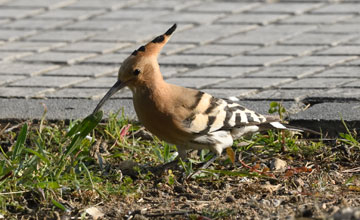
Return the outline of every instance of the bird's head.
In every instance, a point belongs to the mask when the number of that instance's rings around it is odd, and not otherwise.
[[[102,106],[111,96],[124,87],[127,86],[132,90],[138,86],[152,80],[156,77],[161,77],[158,63],[157,58],[160,52],[163,47],[168,41],[170,37],[175,30],[178,25],[175,24],[163,34],[157,37],[150,42],[145,45],[140,47],[136,50],[127,58],[123,62],[119,70],[118,75],[118,80],[111,88],[97,105],[93,113],[97,112]]]

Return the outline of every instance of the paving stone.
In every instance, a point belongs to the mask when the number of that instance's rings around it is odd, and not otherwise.
[[[126,87],[125,88],[119,91],[110,98],[111,99],[120,99],[118,98],[125,99],[132,99],[133,96],[131,90]],[[93,99],[97,99],[99,100],[104,97],[102,96],[94,96]],[[107,89],[106,93],[108,91]]]
[[[258,14],[246,13],[248,14],[242,13],[244,14],[236,14],[224,17],[224,18],[218,20],[216,23],[227,24],[253,24],[266,25],[275,22],[279,21],[288,17],[290,15],[282,14]]]
[[[120,29],[127,23],[123,21],[107,20],[83,20],[85,21],[81,21],[64,26],[63,28],[67,30],[89,30],[108,31],[118,29]]]
[[[313,106],[305,111],[291,117],[293,120],[300,119],[305,120],[328,121],[340,121],[342,118],[345,122],[350,121],[358,121],[360,118],[359,110],[360,112],[360,107],[359,103],[321,103]],[[333,131],[339,132],[341,124],[337,125],[339,126],[333,127]],[[329,128],[324,127],[326,132]]]
[[[21,30],[25,29],[34,30],[34,29],[41,30],[52,29],[58,27],[68,24],[73,22],[70,20],[39,20],[26,18],[26,19],[21,20],[17,20],[8,24],[2,25],[2,27],[13,29],[21,29]]]
[[[104,13],[104,10],[93,10],[75,9],[69,10],[61,8],[59,9],[51,10],[46,12],[39,15],[34,16],[33,18],[38,19],[53,19],[57,20],[62,19],[69,19],[84,20],[97,15]]]
[[[303,57],[299,57],[279,64],[279,65],[294,66],[331,66],[355,59],[357,57],[351,56],[305,56]]]
[[[166,55],[171,55],[177,53],[182,53],[183,55],[183,51],[187,49],[193,48],[196,46],[193,44],[189,44],[171,43],[167,43],[165,47],[162,49],[161,54]]]
[[[83,40],[90,37],[91,36],[95,35],[95,32],[85,31],[79,31],[59,30],[55,30],[53,31],[49,31],[27,38],[27,40],[34,41],[56,42],[73,42],[81,40]],[[1,29],[0,31],[0,37],[1,35]]]
[[[226,37],[236,33],[238,33],[250,30],[254,28],[255,28],[255,26],[247,25],[225,25],[227,26],[214,24],[215,25],[203,25],[178,33],[172,37],[172,42],[185,43],[190,43],[205,44],[223,37]]]
[[[17,41],[15,42],[11,42],[0,46],[0,51],[17,51],[36,52],[42,52],[65,45],[64,43],[44,42],[35,42],[21,41]]]
[[[345,43],[345,45],[360,45],[360,38],[356,38],[358,39],[355,39]]]
[[[49,76],[79,76],[98,77],[111,74],[118,71],[119,67],[115,66],[108,66],[90,65],[92,66],[86,65],[75,65],[73,66],[67,66],[47,72],[42,75]]]
[[[154,18],[154,21],[158,22],[167,23],[178,23],[183,24],[181,23],[201,24],[208,24],[224,16],[224,14],[216,13],[196,13],[186,12],[180,11],[182,12],[177,12],[166,15],[164,15]]]
[[[332,4],[324,6],[318,9],[313,10],[312,13],[321,14],[350,14],[350,13],[354,14],[358,14],[360,10],[360,4],[349,4],[343,3],[345,4],[340,3],[338,4]]]
[[[351,23],[355,24],[359,24],[360,23],[360,19],[359,16],[353,16],[353,17],[344,21],[344,23],[348,23],[353,24]]]
[[[223,13],[237,13],[251,9],[259,5],[259,3],[255,2],[235,2],[237,1],[231,2],[225,2],[227,1],[222,2],[218,1],[219,2],[203,2],[194,6],[190,7],[187,8],[186,11],[197,12],[202,12]]]
[[[36,94],[49,90],[45,88],[33,88],[15,87],[0,87],[0,98],[28,98],[36,96]]]
[[[25,52],[13,52],[15,51],[9,52],[5,51],[4,53],[4,51],[0,51],[0,62],[3,61],[9,61],[13,60],[26,56],[31,55],[31,53]]]
[[[258,79],[252,78],[236,78],[238,79],[227,80],[221,83],[211,86],[211,88],[226,88],[231,89],[229,88],[238,89],[262,89],[269,88],[273,86],[276,86],[283,83],[291,81],[291,79],[287,78],[256,78]]]
[[[24,76],[7,75],[0,75],[0,85],[2,85],[16,81],[18,81],[25,78]]]
[[[168,14],[174,12],[167,10],[157,10],[155,14],[153,10],[142,10],[138,9],[134,10],[124,9],[120,9],[120,10],[108,12],[102,15],[96,17],[98,18],[95,19],[104,20],[143,20],[147,21],[154,18],[159,16]]]
[[[14,7],[36,8],[43,7],[49,9],[53,9],[66,6],[75,2],[75,0],[54,0],[50,1],[44,0],[30,0],[32,1],[24,0],[19,0],[15,1],[10,1],[4,5]]]
[[[342,15],[344,14],[336,15],[332,15],[312,14],[304,14],[302,15],[301,15],[289,18],[285,20],[281,21],[281,23],[290,24],[333,24],[337,22],[345,20],[350,18],[354,15]]]
[[[45,10],[38,8],[34,9],[16,8],[10,8],[0,7],[0,18],[1,18],[20,19],[25,17],[37,14],[42,12]]]
[[[225,58],[227,57],[221,56],[197,55],[168,55],[170,56],[162,57],[158,60],[160,64],[173,65],[193,66],[201,66],[215,62],[215,61],[220,60]]]
[[[10,19],[6,19],[0,18],[0,25],[3,24],[11,22],[10,21]]]
[[[253,95],[249,95],[244,99],[249,100],[262,100],[283,101],[289,101],[293,100],[296,101],[300,101],[305,98],[312,94],[317,94],[322,92],[326,90],[318,89],[272,89],[270,90],[265,90],[259,93]]]
[[[56,49],[55,51],[71,52],[75,52],[102,53],[108,53],[119,49],[131,45],[127,43],[120,43],[100,42],[95,42],[81,41],[83,42],[78,42],[62,47]]]
[[[0,29],[0,40],[9,41],[14,41],[19,39],[25,37],[32,35],[36,33],[36,31],[32,30],[14,30]]]
[[[75,85],[72,86],[75,88],[88,88],[105,89],[110,89],[117,80],[117,78],[115,77],[100,77],[102,78],[91,79],[87,81],[79,83],[78,83]]]
[[[277,63],[285,61],[292,58],[293,57],[287,56],[251,56],[237,55],[239,56],[232,57],[216,62],[217,65],[236,66],[268,66]]]
[[[160,66],[160,70],[164,78],[168,78],[173,76],[176,75],[181,74],[189,69],[185,67],[173,66]],[[110,74],[107,76],[113,77],[117,77],[118,75],[118,71],[117,71]],[[117,70],[119,69],[120,65],[117,65]]]
[[[143,9],[150,10],[148,9],[165,10],[169,10],[178,11],[187,8],[191,8],[199,4],[201,2],[197,1],[187,1],[169,0],[157,0],[156,3],[150,1],[148,2],[141,2],[128,7],[130,8],[137,9]]]
[[[345,56],[350,55],[348,56],[360,55],[360,46],[353,46],[355,45],[350,46],[346,46],[338,45],[340,46],[333,47],[329,49],[321,51],[314,53],[317,55],[336,55],[341,56],[341,55]]]
[[[355,60],[348,62],[347,62],[343,65],[354,65],[359,66],[360,64],[360,59],[355,59]]]
[[[345,35],[329,34],[309,33],[304,33],[302,34],[294,37],[294,38],[283,41],[281,44],[286,45],[331,45],[333,46],[346,42],[355,37],[354,35]]]
[[[261,71],[252,72],[249,74],[247,74],[247,77],[259,77],[280,78],[302,78],[306,76],[313,75],[317,72],[322,70],[325,68],[321,67],[302,67],[294,66],[290,67],[276,66],[272,66],[274,67],[269,67],[259,70]]]
[[[201,89],[201,91],[205,92],[219,98],[224,98],[228,99],[230,97],[243,97],[247,96],[256,92],[256,90],[254,89]]]
[[[329,89],[321,93],[315,94],[311,94],[307,99],[307,101],[312,101],[317,102],[321,101],[322,102],[327,102],[340,101],[344,102],[353,100],[354,101],[359,101],[360,99],[360,89],[358,88],[332,88],[334,89]]]
[[[360,88],[360,80],[355,80],[355,81],[348,83],[342,86],[342,87],[346,87],[345,88],[347,87],[354,88]]]
[[[151,40],[160,33],[164,32],[169,28],[169,24],[150,24],[146,23],[141,25],[132,22],[125,25],[119,30],[110,31],[105,33],[101,33],[91,38],[91,40],[96,41],[122,42],[139,42]],[[182,25],[179,27],[179,31],[181,31],[181,29],[187,26]],[[138,28],[134,28],[135,25]]]
[[[185,54],[189,54],[208,55],[235,55],[254,50],[254,49],[258,48],[257,46],[247,45],[223,45],[213,44],[209,44],[207,45],[203,45],[193,48],[187,50],[181,53]]]
[[[60,67],[56,65],[42,64],[36,64],[18,63],[0,63],[0,74],[11,75],[23,75],[32,76],[41,74],[45,72],[46,72]]]
[[[350,24],[342,23],[341,24],[325,25],[320,27],[313,32],[319,33],[323,33],[338,34],[347,34],[345,35],[354,34],[359,34],[360,32],[359,25],[357,24]]]
[[[259,68],[253,67],[206,67],[204,68],[196,69],[196,70],[184,73],[182,76],[187,77],[211,77],[228,78],[232,78],[242,76],[258,69]]]
[[[303,32],[309,31],[316,28],[316,26],[308,25],[270,25],[263,27],[244,33],[236,35],[220,40],[219,43],[236,44],[246,44],[263,45],[267,45],[282,41],[291,37],[299,34]]]
[[[53,52],[46,52],[42,53],[36,54],[19,59],[23,61],[38,62],[48,62],[62,64],[73,64],[75,63],[91,57],[95,56],[95,54],[85,53],[73,53]]]
[[[73,98],[92,99],[104,96],[107,91],[107,89],[97,89],[77,88],[65,88],[60,90],[59,90],[49,93],[43,94],[44,97],[51,98]]]
[[[116,54],[106,54],[97,56],[86,60],[81,63],[84,64],[104,64],[115,65],[119,65],[129,56],[131,55],[127,54],[120,54],[114,53]]]
[[[71,77],[51,76],[33,76],[35,77],[28,78],[21,80],[17,80],[17,81],[10,84],[9,86],[22,87],[45,87],[60,88],[65,87],[84,81],[88,80],[88,78],[84,77]]]
[[[24,100],[15,98],[17,99],[0,99],[0,106],[2,106],[2,111],[0,111],[0,119],[15,119],[19,120],[36,119],[41,119],[44,111],[43,103],[47,106],[48,110],[46,117],[47,120],[55,120],[76,119],[85,118],[91,113],[98,103],[98,100],[76,99],[32,99]],[[117,100],[111,99],[101,108],[105,113],[103,119],[107,118],[110,112],[123,111],[124,115],[131,120],[136,119],[136,115],[133,107],[132,100],[126,99],[122,100],[116,99]]]
[[[264,4],[257,8],[252,10],[252,12],[271,13],[278,13],[297,14],[301,14],[308,11],[313,10],[323,5],[319,3],[288,3],[284,2],[286,3],[280,3]]]
[[[115,10],[125,6],[131,5],[137,1],[131,0],[121,0],[123,1],[115,0],[100,0],[102,1],[94,0],[81,0],[83,1],[78,1],[68,6],[69,8],[84,9],[96,10],[97,9],[106,9]]]
[[[320,49],[324,47],[318,46],[305,46],[279,45],[271,45],[273,46],[259,48],[259,49],[251,51],[247,54],[256,55],[271,55],[275,56],[280,55],[284,55],[301,56],[312,53],[312,52]]]
[[[333,88],[347,83],[356,80],[352,78],[343,79],[341,78],[315,78],[317,79],[311,78],[303,78],[305,79],[300,79],[280,86],[281,88],[294,89],[298,88],[299,89],[320,89]]]
[[[188,70],[188,68],[184,67],[178,67],[164,66],[160,66],[160,70],[164,78],[168,78],[175,75],[180,73],[180,74]]]
[[[336,66],[332,68],[319,73],[312,75],[312,77],[329,78],[327,77],[338,78],[355,78],[360,77],[359,70],[358,72],[359,68],[358,67],[350,66]]]
[[[164,80],[169,83],[174,84],[185,87],[191,88],[195,88],[197,89],[206,87],[206,88],[213,84],[215,84],[217,83],[225,80],[225,78],[171,78]]]

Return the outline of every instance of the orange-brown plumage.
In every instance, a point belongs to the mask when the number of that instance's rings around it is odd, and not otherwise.
[[[152,41],[136,50],[123,62],[118,74],[118,81],[103,98],[93,112],[97,112],[107,99],[117,91],[125,86],[129,87],[133,94],[133,102],[135,110],[139,120],[150,132],[169,143],[176,144],[181,157],[185,158],[187,149],[209,149],[218,155],[226,148],[231,146],[234,140],[249,132],[255,132],[264,128],[268,129],[270,124],[276,128],[285,128],[282,124],[273,124],[274,120],[256,113],[243,107],[236,103],[215,98],[208,94],[192,89],[182,87],[164,82],[157,59],[160,52],[176,28],[176,23],[164,34],[157,37]]]

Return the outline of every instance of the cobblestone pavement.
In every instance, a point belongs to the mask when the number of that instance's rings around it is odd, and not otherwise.
[[[291,115],[293,121],[325,129],[336,128],[341,117],[351,124],[360,127],[360,1],[354,0],[333,1],[319,0],[288,0],[272,2],[256,1],[150,0],[0,0],[0,120],[7,120],[29,118],[40,118],[44,110],[42,102],[48,107],[48,119],[66,119],[86,117],[92,111],[98,101],[116,80],[116,72],[123,59],[139,46],[165,31],[174,23],[178,23],[178,29],[163,51],[159,60],[164,76],[168,82],[203,90],[219,97],[237,96],[245,105],[264,113],[268,108],[270,101],[281,101],[291,109],[307,106],[307,110]],[[129,115],[133,115],[130,91],[122,90],[105,107],[106,111],[124,108]]]

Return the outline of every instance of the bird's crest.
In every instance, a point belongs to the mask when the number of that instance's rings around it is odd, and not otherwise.
[[[178,25],[175,24],[170,28],[163,34],[158,36],[144,46],[139,47],[138,49],[133,51],[132,56],[158,56],[160,52],[163,47],[168,41]]]

